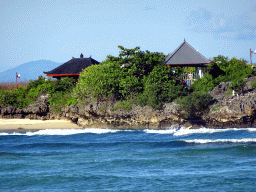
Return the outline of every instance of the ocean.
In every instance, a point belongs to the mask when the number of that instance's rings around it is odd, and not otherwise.
[[[87,191],[205,191],[256,191],[256,128],[205,129],[207,128],[185,130],[183,129],[178,130],[171,128],[167,130],[120,130],[100,129],[67,130],[42,130],[34,132],[0,132],[0,191]]]

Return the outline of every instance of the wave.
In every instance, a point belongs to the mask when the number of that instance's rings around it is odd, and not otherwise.
[[[256,128],[234,128],[216,129],[205,128],[195,129],[190,129],[182,128],[178,130],[177,128],[169,128],[171,129],[161,130],[153,130],[147,129],[143,131],[147,133],[165,134],[173,134],[175,136],[179,136],[193,134],[203,134],[207,133],[209,134],[219,132],[237,131],[241,131],[256,132]]]
[[[186,140],[182,140],[180,141],[184,141],[188,143],[198,143],[202,144],[207,143],[228,143],[226,142],[235,143],[250,143],[254,142],[254,143],[256,142],[256,138],[244,138],[242,139],[217,139],[213,140],[209,139],[200,139]]]
[[[87,129],[51,129],[41,130],[33,132],[32,131],[24,132],[4,132],[0,133],[0,136],[13,135],[24,135],[28,136],[45,135],[69,135],[85,133],[103,134],[104,133],[114,133],[122,130],[106,129],[93,128],[89,128]]]
[[[88,128],[84,129],[48,129],[36,131],[18,132],[0,132],[0,136],[17,135],[35,136],[36,135],[69,135],[85,133],[103,134],[106,133],[115,133],[121,131],[136,131],[134,130],[122,130],[112,129],[92,128]],[[178,130],[177,128],[171,127],[170,129],[162,130],[147,129],[143,130],[143,132],[153,134],[151,133],[158,134],[173,134],[173,136],[180,136],[194,134],[205,134],[205,133],[209,134],[218,132],[237,131],[241,131],[256,132],[256,128],[236,128],[216,129],[203,128],[197,129],[190,129],[182,128]]]
[[[146,133],[150,133],[165,134],[171,134],[175,133],[176,129],[172,129],[160,130],[155,130],[147,129],[143,131]]]

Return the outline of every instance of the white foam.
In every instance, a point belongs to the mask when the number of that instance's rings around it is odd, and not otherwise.
[[[171,127],[170,129],[162,130],[152,130],[148,129],[144,130],[144,132],[149,133],[166,134],[173,134],[175,136],[179,136],[193,134],[203,134],[207,133],[209,134],[219,132],[237,131],[241,131],[256,132],[256,128],[234,128],[216,129],[203,128],[197,129],[187,129],[183,127],[180,129],[175,128],[177,127]]]
[[[256,132],[256,128],[248,128],[248,131],[251,132]]]
[[[207,133],[209,134],[219,132],[235,131],[241,130],[240,131],[243,129],[232,128],[232,129],[227,128],[229,129],[214,129],[204,128],[196,129],[192,129],[180,128],[182,129],[178,130],[174,133],[174,136],[178,136],[192,134],[202,134]]]
[[[14,132],[10,133],[2,132],[1,131],[0,136],[11,135],[24,135],[26,134]]]
[[[208,133],[208,134],[220,132],[237,131],[242,131],[255,132],[256,130],[256,128],[233,128],[217,129],[201,128],[199,129],[181,129],[174,133],[175,136],[177,136],[191,134],[201,134]]]
[[[219,143],[228,142],[237,143],[241,143],[256,142],[256,138],[245,138],[241,139],[218,139],[214,140],[208,139],[201,139],[185,140],[181,140],[189,143],[202,143],[200,144],[209,143],[216,143],[221,142]]]
[[[178,129],[179,125],[177,123],[176,125],[172,125],[169,129],[162,130],[148,129],[142,130],[146,133],[150,133],[163,134],[172,134]]]
[[[25,135],[29,136],[42,135],[70,135],[84,133],[93,133],[97,134],[108,133],[114,133],[121,130],[106,129],[90,128],[86,129],[49,129],[41,130],[33,132],[30,131],[22,133],[20,132],[7,133],[5,132],[0,133],[0,137],[2,135]]]
[[[144,132],[149,133],[165,134],[172,134],[177,130],[175,129],[158,130],[155,130],[147,129],[145,130],[144,131]]]

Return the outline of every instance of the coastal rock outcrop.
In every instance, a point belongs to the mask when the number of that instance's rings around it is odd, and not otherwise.
[[[95,102],[84,106],[78,105],[72,105],[63,107],[59,113],[54,113],[53,109],[47,102],[51,95],[42,95],[36,100],[35,104],[23,109],[19,109],[12,106],[5,107],[1,106],[0,109],[0,118],[23,118],[47,120],[50,119],[68,119],[81,126],[87,128],[98,127],[102,128],[135,129],[149,128],[152,129],[164,129],[182,122],[187,127],[192,125],[195,128],[205,127],[214,128],[239,127],[252,127],[256,126],[256,89],[254,89],[252,85],[255,77],[250,78],[246,79],[246,84],[243,90],[243,93],[239,95],[232,95],[228,87],[232,82],[221,83],[208,93],[212,95],[214,100],[209,107],[209,112],[201,115],[187,118],[183,117],[184,112],[179,109],[178,103],[174,102],[164,104],[161,109],[154,109],[149,106],[132,105],[131,110],[117,109],[114,110],[116,103],[104,101],[100,102]]]
[[[209,93],[214,97],[214,103],[210,107],[210,112],[201,118],[206,122],[207,127],[219,128],[228,127],[252,127],[256,126],[256,120],[255,122],[256,116],[256,90],[253,86],[256,77],[245,78],[244,80],[246,83],[242,90],[241,94],[237,94],[233,95],[232,94],[228,87],[231,83],[229,82],[221,83],[217,86],[211,91]]]

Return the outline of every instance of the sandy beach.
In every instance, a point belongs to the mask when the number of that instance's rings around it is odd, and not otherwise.
[[[84,127],[79,127],[78,125],[67,120],[40,120],[20,119],[0,119],[0,132],[7,131],[33,131],[45,129],[81,129]]]

